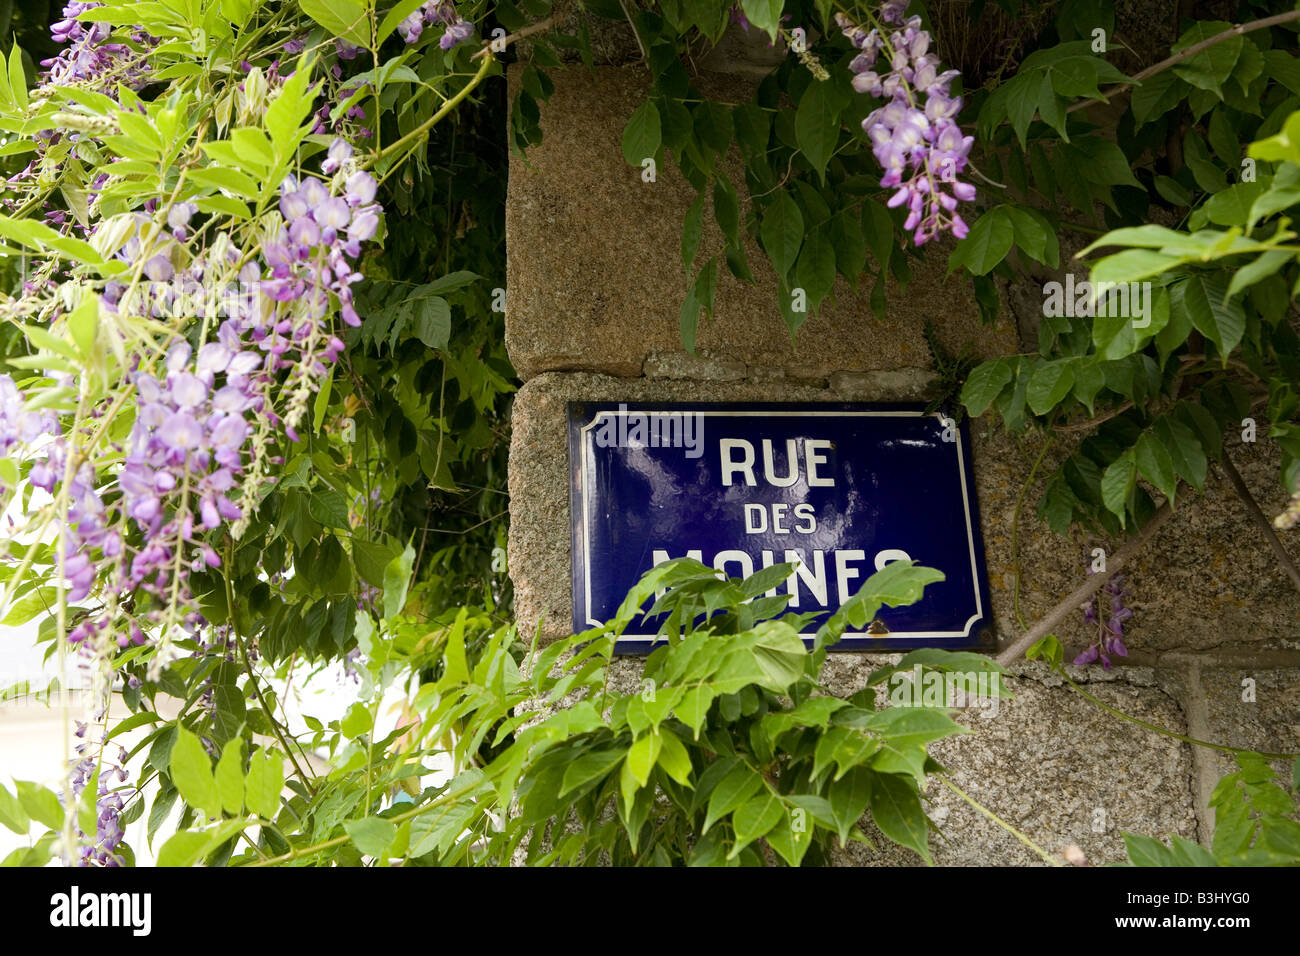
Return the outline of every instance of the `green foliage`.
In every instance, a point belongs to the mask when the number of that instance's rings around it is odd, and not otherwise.
[[[1018,200],[986,211],[950,258],[950,266],[1036,283],[1021,266],[1053,256],[1009,226],[1013,212],[1039,214],[1047,222],[1062,222],[1061,196],[1088,220],[1100,210],[1110,230],[1079,254],[1092,257],[1088,278],[1094,289],[1117,283],[1124,293],[1105,301],[1045,286],[1038,355],[993,359],[972,369],[961,398],[973,416],[992,408],[1013,432],[1029,426],[1066,428],[1084,439],[1046,482],[1038,513],[1059,533],[1077,524],[1111,537],[1144,521],[1155,510],[1154,492],[1173,503],[1183,482],[1200,491],[1209,466],[1247,425],[1246,419],[1267,419],[1266,434],[1282,449],[1282,483],[1290,492],[1299,450],[1294,386],[1300,351],[1292,320],[1300,278],[1292,220],[1300,195],[1300,160],[1288,130],[1300,131],[1295,84],[1294,23],[1224,39],[1119,95],[1123,115],[1113,142],[1087,123],[1088,111],[1065,112],[1083,100],[1114,95],[1099,88],[1125,79],[1077,40],[1033,52],[1022,61],[1018,73],[982,100],[978,131],[988,150],[997,148]],[[1172,52],[1223,33],[1231,24],[1199,21],[1186,29]],[[1178,227],[1148,224],[1152,202]],[[1010,257],[1013,249],[1026,257],[1018,267]]]
[[[913,603],[941,574],[905,561],[888,564],[817,631],[810,648],[800,636],[811,616],[784,613],[785,598],[759,598],[790,566],[768,568],[746,580],[728,579],[688,558],[649,571],[608,625],[529,652],[524,669],[517,665],[513,628],[486,629],[490,621],[463,608],[432,632],[403,615],[359,618],[358,639],[367,650],[361,700],[338,722],[318,727],[309,746],[330,755],[329,776],[283,778],[284,754],[263,748],[247,757],[239,735],[214,756],[182,721],[154,730],[150,760],[163,775],[150,832],[180,797],[185,807],[179,828],[159,849],[159,865],[244,865],[258,862],[445,865],[473,863],[691,865],[825,864],[833,847],[868,840],[858,822],[867,813],[884,836],[929,860],[929,826],[919,794],[929,774],[941,769],[927,754],[927,744],[964,730],[944,707],[900,702],[879,710],[876,690],[891,691],[906,673],[976,670],[993,676],[994,694],[1001,668],[978,655],[919,650],[873,673],[864,689],[847,700],[827,695],[817,680],[827,650],[847,628],[863,629],[881,607]],[[615,640],[641,613],[664,614],[663,643],[649,658],[640,686],[618,693],[608,684]],[[380,739],[371,739],[375,710],[386,686],[412,670],[423,675],[411,698],[410,723]],[[19,799],[0,792],[0,821],[22,830],[38,804],[20,788]],[[453,767],[441,786],[421,786],[437,760]],[[62,824],[57,802],[38,820],[52,827]]]

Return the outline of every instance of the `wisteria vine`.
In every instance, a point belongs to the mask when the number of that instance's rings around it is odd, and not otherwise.
[[[332,324],[360,325],[351,288],[363,278],[357,264],[382,223],[376,183],[346,139],[334,138],[315,172],[290,173],[279,187],[279,205],[263,212],[241,243],[212,215],[201,212],[195,197],[150,200],[128,217],[128,231],[113,255],[128,267],[123,276],[83,287],[104,315],[152,320],[157,328],[173,328],[163,354],[130,354],[117,396],[135,398],[135,417],[124,440],[97,444],[107,409],[81,407],[71,426],[34,400],[45,387],[24,391],[11,375],[0,375],[0,455],[13,462],[28,462],[27,483],[51,496],[60,526],[54,560],[69,615],[66,637],[90,670],[101,720],[112,658],[124,648],[153,643],[148,675],[154,679],[177,654],[181,635],[203,646],[206,623],[188,583],[194,571],[222,566],[221,542],[242,536],[266,492],[276,446],[296,441],[310,402],[345,347]],[[71,2],[51,33],[66,49],[45,63],[37,88],[78,87],[117,99],[120,87],[140,91],[150,80],[147,52],[154,40],[142,29],[131,30],[132,45],[112,41],[112,27],[78,18],[100,4]],[[127,780],[123,759],[114,764],[92,757],[83,724],[65,798],[75,802],[96,773],[98,833],[82,835],[76,863],[115,866],[123,800],[108,779]],[[57,256],[37,264],[24,285],[24,298],[5,305],[12,317],[51,323],[68,314]],[[40,133],[37,158],[7,186],[39,198],[52,144],[108,133],[91,125]],[[94,180],[87,224],[44,201],[44,222],[64,236],[93,241],[110,220],[96,216],[95,198],[111,177],[112,165]],[[447,2],[427,5],[412,16],[445,24],[444,49],[466,39],[473,29]],[[58,372],[55,384],[77,392],[73,376]],[[196,346],[185,336],[199,326]]]

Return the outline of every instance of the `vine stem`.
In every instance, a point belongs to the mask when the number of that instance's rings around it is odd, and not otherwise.
[[[935,774],[934,777],[959,796],[967,803],[1000,827],[1010,833],[1051,865],[1059,867],[1064,866],[1063,862],[1057,859],[1022,832],[975,800],[944,775]]]
[[[470,56],[472,60],[489,57],[496,51],[492,49],[494,45],[502,47],[509,45],[527,37],[546,30],[555,25],[561,15],[557,13],[551,16],[524,27],[516,32],[489,42]]]
[[[1296,589],[1300,592],[1300,569],[1279,539],[1273,527],[1258,505],[1241,475],[1229,457],[1225,446],[1220,461],[1220,466],[1227,475],[1238,495],[1244,503],[1251,518],[1258,526],[1283,569],[1287,573]]]
[[[276,736],[299,777],[310,793],[314,795],[315,791],[311,781],[303,772],[286,740],[274,715],[263,696],[244,642],[237,633],[235,627],[235,608],[233,588],[230,578],[233,566],[233,543],[228,543],[226,550],[226,558],[223,576],[225,587],[231,629],[253,691]]]
[[[997,656],[996,661],[1001,665],[1006,666],[1016,661],[1033,645],[1060,625],[1070,613],[1074,611],[1100,589],[1114,572],[1119,570],[1150,541],[1174,512],[1167,501],[1136,535],[1130,539],[1107,560],[1107,574],[1092,574],[1019,638]]]
[[[425,135],[430,129],[444,118],[482,82],[493,65],[497,62],[494,57],[486,56],[482,61],[477,71],[466,85],[448,100],[427,120],[407,134],[371,156],[364,165],[370,167],[387,155],[394,152]]]
[[[1105,102],[1111,97],[1211,47],[1234,37],[1291,21],[1300,20],[1300,8],[1246,23],[1235,25],[1229,29],[1197,43],[1139,72],[1128,80],[1105,90],[1102,97],[1085,100],[1067,107],[1067,112],[1072,112]]]

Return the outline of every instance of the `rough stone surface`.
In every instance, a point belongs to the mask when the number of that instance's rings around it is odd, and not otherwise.
[[[829,387],[840,397],[846,400],[861,400],[887,394],[896,396],[901,399],[921,399],[927,395],[937,376],[932,370],[921,368],[901,368],[863,372],[840,371],[830,376]]]
[[[733,359],[715,358],[701,350],[694,355],[680,350],[676,351],[652,353],[646,360],[644,367],[644,375],[650,378],[699,379],[715,381],[732,381],[744,379],[747,374],[747,366]]]
[[[1024,676],[1008,681],[1015,698],[1000,702],[996,711],[967,710],[957,717],[973,733],[933,743],[929,752],[946,768],[953,783],[977,802],[1054,856],[1070,844],[1080,847],[1092,864],[1125,859],[1122,832],[1196,837],[1190,746],[1127,723],[1117,722],[1039,665],[1023,664],[1016,670]],[[1038,854],[933,778],[925,794],[927,811],[939,833],[930,840],[936,863],[943,865],[1022,865],[1046,863]],[[1120,674],[1072,673],[1097,698],[1132,715],[1180,733],[1187,732],[1178,703],[1156,687],[1150,670],[1130,667]],[[874,851],[853,843],[839,861],[851,865],[920,864],[917,855],[886,842],[872,827]]]
[[[544,372],[582,369],[629,377],[640,376],[651,355],[681,351],[680,306],[688,285],[678,254],[683,218],[695,194],[669,159],[659,166],[656,183],[641,182],[641,168],[628,165],[621,154],[621,135],[628,118],[646,98],[648,87],[643,68],[551,70],[556,92],[542,108],[543,143],[511,161],[507,214],[507,343],[513,364],[524,380]],[[855,294],[841,278],[835,287],[835,301],[805,323],[794,345],[777,308],[777,280],[760,249],[750,240],[745,249],[758,284],[745,284],[721,270],[714,317],[699,328],[697,347],[713,356],[751,366],[799,366],[806,377],[825,378],[836,372],[928,367],[932,361],[922,333],[928,319],[947,349],[988,356],[1016,350],[1016,330],[1010,318],[994,329],[980,323],[970,280],[934,268],[916,276],[903,292],[892,279],[887,287],[888,314],[882,321],[871,317],[869,278]],[[700,75],[699,86],[729,103],[752,100],[752,85],[737,76]],[[711,214],[705,214],[698,266],[722,248],[722,237]],[[749,206],[737,157],[728,172],[742,194],[742,209]],[[930,261],[944,262],[944,249],[937,248]],[[511,87],[519,81],[517,68],[510,73]]]

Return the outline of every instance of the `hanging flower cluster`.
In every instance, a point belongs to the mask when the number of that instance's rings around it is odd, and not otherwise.
[[[98,762],[91,752],[92,744],[86,740],[87,722],[77,721],[75,735],[80,741],[75,748],[78,758],[74,763],[69,778],[71,800],[75,805],[98,767],[99,771],[96,804],[96,834],[86,834],[78,829],[79,837],[76,863],[81,866],[121,867],[124,862],[116,850],[126,835],[121,817],[125,805],[120,788],[111,787],[112,782],[123,783],[130,777],[126,767],[128,755],[123,747],[116,745],[116,758],[111,762],[106,754],[109,745],[101,740],[97,745],[101,758]],[[95,719],[100,722],[104,716],[102,712]]]
[[[871,141],[873,152],[884,171],[880,186],[897,189],[886,205],[907,207],[906,227],[919,247],[947,230],[959,239],[968,234],[968,226],[956,211],[958,201],[974,200],[975,187],[956,178],[966,169],[974,137],[964,136],[954,119],[961,109],[962,98],[951,95],[951,81],[960,74],[954,70],[939,72],[939,58],[930,51],[931,36],[921,28],[920,17],[902,18],[906,4],[891,0],[880,7],[881,21],[903,27],[885,36],[877,29],[866,30],[841,13],[836,14],[836,24],[860,52],[851,63],[854,90],[888,101],[863,120],[862,126]],[[883,76],[874,69],[883,54],[889,69]]]
[[[37,438],[57,427],[57,420],[51,411],[28,411],[25,407],[25,396],[19,391],[10,375],[4,373],[0,378],[0,456],[9,457],[11,449],[34,442]]]
[[[1126,657],[1129,651],[1123,641],[1123,622],[1133,616],[1132,609],[1124,605],[1129,593],[1123,589],[1123,575],[1116,573],[1110,577],[1103,590],[1110,599],[1110,609],[1105,625],[1100,620],[1097,594],[1080,607],[1090,629],[1095,629],[1097,637],[1074,661],[1075,666],[1086,666],[1100,659],[1105,669],[1109,670],[1112,665],[1109,655]]]
[[[399,23],[397,30],[407,45],[416,43],[420,38],[425,28],[439,24],[445,24],[447,28],[439,40],[439,46],[444,50],[449,50],[473,36],[473,23],[461,18],[452,0],[429,0]]]
[[[71,604],[86,600],[101,579],[101,611],[81,616],[68,638],[101,660],[111,648],[145,642],[145,630],[178,627],[193,636],[204,623],[186,581],[192,571],[221,565],[221,557],[206,539],[222,526],[238,537],[260,499],[269,446],[280,430],[295,442],[310,399],[345,346],[330,328],[333,300],[346,324],[359,325],[350,287],[363,277],[352,264],[377,230],[381,208],[375,201],[377,185],[370,173],[356,169],[351,146],[336,139],[321,165],[329,179],[288,177],[282,185],[278,215],[260,261],[249,261],[240,268],[240,292],[217,303],[192,302],[198,316],[209,322],[224,313],[213,338],[194,351],[184,340],[172,345],[157,370],[138,368],[131,376],[139,408],[115,478],[120,496],[107,506],[93,465],[79,456],[52,413],[25,411],[25,397],[7,376],[0,379],[0,452],[28,458],[22,450],[46,434],[54,438],[42,449],[32,449],[31,484],[54,494],[67,476],[67,519],[61,562]],[[166,212],[167,232],[148,240],[149,211],[137,214],[135,230],[117,255],[135,264],[156,288],[139,305],[140,311],[159,318],[175,314],[182,297],[222,263],[237,264],[242,254],[228,242],[212,261],[199,254],[181,268],[196,206],[179,202]],[[107,311],[138,308],[121,283],[109,282],[101,301]],[[156,599],[146,611],[134,608],[140,592]],[[167,662],[161,652],[152,663],[155,670]]]
[[[113,91],[120,82],[133,90],[139,90],[148,82],[149,68],[144,54],[123,43],[107,43],[112,28],[109,23],[86,22],[76,18],[84,12],[100,7],[103,3],[71,1],[63,9],[64,19],[51,24],[51,35],[54,42],[67,45],[57,56],[40,62],[47,70],[45,82],[55,85],[68,86],[91,82]],[[132,40],[141,47],[146,48],[155,41],[142,28],[132,31]]]

